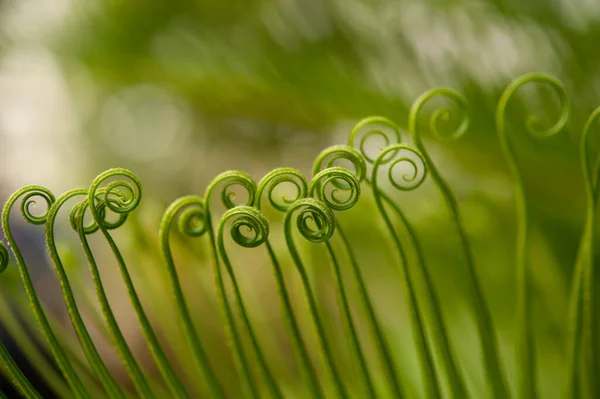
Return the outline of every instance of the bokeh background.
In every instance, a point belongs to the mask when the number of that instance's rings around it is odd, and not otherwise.
[[[1,0],[0,11],[0,190],[3,199],[23,184],[42,184],[57,193],[87,184],[100,172],[115,165],[133,170],[144,181],[144,199],[136,217],[117,235],[155,322],[177,361],[185,365],[185,351],[169,306],[156,247],[158,222],[166,205],[181,195],[202,193],[215,174],[232,168],[246,171],[258,181],[268,170],[281,166],[295,167],[309,175],[316,154],[331,144],[345,143],[353,124],[367,115],[384,115],[405,129],[409,105],[425,90],[446,85],[468,97],[471,129],[460,141],[440,144],[425,134],[428,149],[457,194],[474,248],[481,278],[497,324],[505,368],[514,385],[515,274],[513,257],[515,222],[511,181],[495,133],[494,114],[499,96],[511,79],[536,70],[554,75],[564,82],[573,104],[568,128],[554,138],[539,140],[528,137],[522,126],[525,115],[535,113],[549,124],[556,120],[559,108],[553,92],[541,87],[524,88],[511,104],[509,116],[533,209],[531,249],[541,396],[558,398],[562,381],[568,291],[584,215],[583,182],[579,166],[578,141],[585,118],[600,103],[599,52],[600,3],[590,0],[515,1],[327,0],[98,0],[91,2],[64,0]],[[457,239],[437,189],[429,182],[414,193],[394,194],[416,227],[443,301],[452,336],[474,396],[484,392],[469,306],[463,293],[464,267]],[[360,258],[381,316],[397,350],[395,356],[417,397],[421,392],[394,252],[367,190],[360,206],[340,217]],[[240,252],[239,264],[244,288],[273,365],[277,364],[291,396],[302,397],[269,266],[262,251]],[[180,240],[178,255],[189,299],[220,374],[235,394],[235,374],[225,347],[206,245]],[[53,272],[45,261],[42,232],[36,227],[18,225],[40,288],[59,323],[69,327]],[[116,307],[140,359],[150,361],[109,253],[104,272]],[[315,252],[314,282],[331,323],[331,335],[339,334],[330,271]],[[74,269],[91,320],[97,310],[85,265]],[[79,250],[65,227],[63,254],[80,264]],[[107,342],[104,353],[116,375],[124,374]],[[275,217],[275,242],[285,258],[285,246]],[[291,284],[297,288],[299,310],[303,299],[290,265]],[[98,256],[103,256],[106,245],[98,239]],[[423,115],[444,104],[432,102]],[[19,278],[9,270],[5,284]],[[340,365],[347,363],[340,344]],[[347,366],[348,377],[357,371]]]

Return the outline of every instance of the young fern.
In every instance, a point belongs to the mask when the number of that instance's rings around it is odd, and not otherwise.
[[[567,352],[567,379],[565,397],[576,397],[577,373],[578,367],[581,367],[584,384],[583,391],[590,397],[595,397],[600,391],[600,383],[597,378],[598,370],[597,323],[595,289],[595,283],[596,273],[595,269],[594,232],[596,220],[596,210],[598,199],[597,185],[598,167],[598,159],[593,166],[590,161],[590,148],[589,137],[591,130],[600,118],[600,108],[597,108],[586,121],[580,143],[581,164],[584,180],[586,199],[586,218],[579,251],[576,262],[570,302],[570,333],[568,337]],[[583,361],[580,360],[580,356],[583,352]]]
[[[95,178],[88,191],[87,203],[95,223],[108,243],[115,258],[130,300],[141,327],[142,332],[152,355],[161,373],[173,395],[178,398],[187,398],[188,396],[184,386],[177,376],[164,351],[161,346],[148,317],[145,312],[130,275],[124,259],[117,245],[108,231],[123,224],[128,214],[136,209],[141,200],[141,183],[135,175],[126,169],[115,168],[102,173]],[[118,216],[117,221],[107,220],[108,210]],[[100,186],[108,180],[113,178],[127,179],[131,181],[121,180],[115,180],[111,182],[104,188]]]
[[[403,191],[415,190],[424,182],[427,170],[424,159],[421,154],[411,147],[403,144],[394,144],[385,148],[374,161],[371,177],[373,195],[378,209],[393,239],[400,258],[401,270],[406,291],[407,300],[413,333],[416,342],[417,350],[421,363],[424,385],[427,397],[438,398],[442,396],[438,377],[435,371],[432,350],[427,343],[423,318],[420,310],[414,285],[405,251],[401,243],[400,239],[384,206],[381,189],[378,183],[379,179],[379,172],[381,165],[389,163],[389,167],[387,175],[389,181],[394,188]],[[393,175],[393,170],[395,166],[402,163],[408,163],[414,170],[414,176],[403,173],[404,184],[397,183]],[[420,164],[420,169],[415,160],[407,156],[396,158],[390,158],[390,155],[397,156],[402,152],[407,152],[416,156]],[[419,176],[419,169],[422,171]]]
[[[0,360],[2,363],[2,367],[18,391],[27,399],[41,399],[40,395],[20,369],[2,342],[0,340]],[[9,253],[7,248],[3,242],[0,242],[0,274],[5,271],[9,264]]]
[[[73,292],[65,270],[56,246],[54,228],[57,216],[62,206],[68,201],[76,196],[86,194],[85,190],[75,190],[68,191],[57,199],[48,212],[46,222],[46,243],[60,283],[63,297],[67,306],[67,310],[73,327],[92,370],[100,381],[109,398],[125,398],[124,394],[108,370],[95,345],[83,320],[75,300]]]
[[[299,325],[293,310],[291,298],[284,278],[282,269],[268,237],[265,245],[274,269],[275,280],[282,307],[283,315],[290,333],[295,354],[301,364],[301,372],[308,385],[311,396],[318,399],[323,397],[323,392],[320,383],[310,359],[309,353],[301,334]],[[297,170],[290,168],[278,168],[265,175],[258,184],[254,205],[260,212],[263,208],[263,198],[266,197],[273,208],[281,212],[286,212],[294,202],[307,196],[308,187],[305,177]],[[292,184],[296,189],[296,195],[292,198],[283,197],[279,202],[274,195],[275,190],[281,184]]]
[[[310,196],[317,198],[334,211],[341,211],[349,209],[357,203],[360,195],[360,182],[348,169],[337,167],[330,167],[315,174],[309,188]],[[352,316],[339,264],[329,240],[326,240],[325,245],[333,267],[337,293],[343,320],[346,326],[348,339],[351,351],[358,360],[361,372],[363,376],[369,397],[376,398],[376,393],[371,374],[358,335]],[[345,198],[338,197],[340,192],[346,192]],[[333,191],[327,192],[329,184],[333,187]]]
[[[250,206],[254,201],[256,190],[256,184],[252,178],[243,172],[233,171],[228,171],[217,176],[208,186],[205,196],[205,221],[214,258],[214,264],[217,294],[221,302],[225,319],[226,327],[231,339],[231,349],[237,366],[245,385],[247,393],[254,398],[259,398],[260,394],[257,382],[253,376],[248,358],[243,347],[240,333],[235,323],[233,311],[227,296],[216,239],[216,232],[213,226],[211,211],[212,194],[219,185],[223,185],[220,194],[221,202],[228,210],[238,206],[232,201],[236,193],[227,191],[234,186],[241,187],[248,196],[245,203],[240,205]],[[245,328],[252,342],[262,374],[266,377],[267,381],[274,381],[263,355],[259,348],[257,339],[250,325],[246,323]],[[245,308],[239,291],[234,290],[235,299],[241,311],[245,313]],[[272,385],[268,383],[269,388],[273,389]]]
[[[446,374],[446,378],[451,396],[458,398],[465,397],[467,392],[463,376],[454,359],[445,323],[442,316],[440,301],[430,277],[429,270],[425,262],[423,252],[411,223],[407,219],[404,213],[394,201],[382,191],[379,192],[380,197],[393,211],[405,227],[409,244],[414,248],[417,264],[422,273],[424,286],[426,290],[425,296],[431,303],[431,311],[430,330],[439,351],[441,366]],[[391,137],[381,130],[373,129],[366,132],[359,141],[362,154],[369,163],[374,163],[375,159],[371,158],[366,152],[365,146],[369,139],[378,136],[383,137],[385,142],[389,144],[393,141],[399,144],[401,137],[399,127],[387,118],[381,117],[373,117],[360,120],[352,130],[349,139],[350,146],[354,144],[362,128],[374,123],[386,126],[392,133]],[[392,160],[392,156],[387,159],[383,159],[381,163],[386,163]],[[367,183],[372,184],[367,177]],[[396,155],[391,152],[391,156]]]
[[[383,370],[384,371],[394,397],[403,397],[401,384],[398,378],[391,350],[384,333],[367,290],[366,284],[350,243],[341,226],[337,225],[337,232],[348,255],[350,262],[353,277],[357,286],[360,299],[367,315],[369,326],[374,337],[378,350],[380,359],[385,366]],[[336,145],[323,150],[315,160],[313,168],[313,176],[316,176],[320,171],[334,166],[336,162],[342,160],[350,162],[354,170],[354,175],[357,181],[360,182],[365,179],[366,171],[366,165],[363,156],[356,150],[350,146],[340,145]],[[335,184],[337,189],[342,189],[346,186],[334,180],[330,183]]]
[[[549,76],[542,74],[527,74],[515,80],[506,88],[499,101],[496,112],[496,122],[498,135],[501,147],[507,160],[514,183],[518,227],[516,241],[516,259],[518,302],[518,315],[519,325],[521,329],[518,341],[517,359],[519,359],[518,388],[520,396],[531,398],[536,397],[537,393],[536,384],[536,375],[535,354],[532,321],[529,262],[527,258],[528,246],[529,224],[528,207],[522,173],[517,161],[515,151],[512,143],[508,137],[505,118],[507,104],[519,88],[528,83],[540,83],[549,85],[558,94],[561,107],[559,118],[555,124],[543,131],[534,125],[539,122],[537,116],[531,115],[528,119],[526,125],[527,131],[534,136],[540,138],[548,137],[560,132],[567,122],[569,113],[569,103],[564,87],[560,82]]]
[[[262,214],[254,208],[247,206],[238,206],[229,210],[224,214],[219,223],[217,231],[217,244],[220,257],[232,283],[234,292],[244,325],[250,336],[255,353],[259,353],[261,366],[267,379],[267,383],[271,396],[277,398],[283,398],[281,391],[266,363],[263,352],[260,347],[252,326],[250,320],[246,307],[243,301],[241,291],[233,268],[225,247],[223,233],[227,222],[232,218],[231,232],[231,236],[234,242],[243,247],[249,248],[253,248],[263,244],[268,239],[269,227],[268,223]],[[243,234],[241,228],[246,228],[255,235],[249,237]]]
[[[348,398],[348,393],[340,373],[334,362],[331,348],[327,340],[322,320],[319,314],[316,299],[310,284],[307,271],[293,238],[292,224],[293,214],[298,213],[295,224],[302,236],[309,241],[315,243],[323,243],[330,239],[335,229],[335,223],[333,213],[323,202],[310,198],[297,200],[288,208],[284,220],[284,233],[287,246],[297,271],[299,273],[306,298],[316,331],[320,346],[329,370],[332,374],[335,385],[337,397]],[[311,220],[315,225],[309,225]]]
[[[46,188],[39,186],[27,186],[15,192],[7,201],[2,212],[2,225],[5,235],[14,255],[24,286],[28,300],[40,330],[48,344],[55,360],[72,390],[75,397],[79,399],[89,399],[90,395],[77,373],[54,332],[44,311],[36,292],[24,258],[13,236],[10,223],[10,214],[17,201],[22,197],[20,205],[21,214],[27,222],[36,225],[44,224],[50,208],[55,201],[55,196]],[[47,211],[39,215],[32,214],[30,207],[37,205],[35,197],[45,201]]]
[[[463,96],[452,90],[445,88],[438,88],[423,93],[413,104],[409,113],[409,130],[415,146],[421,153],[427,164],[431,178],[439,190],[450,212],[452,221],[456,229],[465,261],[469,285],[468,293],[474,314],[479,337],[482,347],[482,354],[488,383],[492,390],[492,395],[499,398],[503,398],[509,395],[508,389],[502,369],[498,351],[493,320],[478,277],[471,247],[467,234],[464,228],[457,200],[448,183],[441,175],[423,143],[418,122],[419,115],[424,105],[430,100],[438,96],[449,100],[458,106],[461,116],[460,124],[449,133],[442,133],[438,126],[441,121],[448,120],[451,114],[449,109],[445,108],[437,109],[430,118],[430,129],[434,137],[440,141],[447,141],[459,139],[467,131],[469,124],[469,120],[466,101]],[[461,381],[458,370],[446,361],[450,381]],[[455,396],[461,397],[465,386],[454,386]]]
[[[99,301],[103,317],[111,339],[127,372],[139,394],[143,398],[150,398],[155,397],[144,374],[134,357],[126,341],[115,317],[104,288],[97,264],[87,239],[87,235],[96,232],[100,226],[96,223],[86,226],[84,224],[84,217],[85,213],[88,208],[86,200],[73,208],[71,212],[71,225],[78,234],[80,242],[89,265],[98,301]],[[87,197],[87,190],[72,190],[69,196],[83,195]],[[124,222],[126,218],[122,217],[118,220]]]
[[[190,311],[185,298],[176,269],[169,241],[172,227],[177,217],[179,217],[177,225],[181,233],[193,237],[202,236],[206,231],[204,202],[201,197],[193,196],[187,196],[177,200],[168,207],[162,218],[159,231],[159,238],[160,252],[167,270],[172,293],[175,299],[177,312],[180,319],[185,337],[192,349],[192,356],[197,369],[205,382],[209,396],[216,399],[220,399],[225,397],[212,368],[205,350],[196,331]]]

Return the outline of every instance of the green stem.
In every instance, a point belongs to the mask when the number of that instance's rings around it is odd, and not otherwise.
[[[51,257],[60,283],[63,296],[71,322],[85,354],[91,367],[95,374],[99,379],[109,397],[116,398],[124,398],[124,394],[108,370],[97,349],[84,323],[76,303],[72,289],[56,246],[54,230],[57,215],[62,206],[69,200],[75,196],[85,194],[86,190],[71,190],[59,197],[49,210],[46,225],[46,243]]]
[[[33,283],[22,254],[14,238],[10,225],[10,214],[13,207],[18,199],[23,196],[21,204],[21,210],[25,218],[34,224],[43,224],[47,215],[37,216],[31,215],[29,207],[35,204],[34,197],[38,196],[44,200],[49,208],[55,199],[53,194],[45,188],[40,186],[27,186],[15,192],[8,200],[4,207],[2,214],[2,225],[8,242],[12,249],[26,292],[33,313],[40,329],[59,367],[77,398],[86,399],[90,397],[90,395],[78,376],[55,335],[43,310],[39,299],[34,288]]]
[[[96,293],[97,298],[100,304],[103,317],[110,336],[114,344],[124,366],[139,394],[143,398],[151,398],[155,396],[150,387],[143,372],[134,357],[124,337],[113,312],[104,288],[97,264],[87,239],[85,229],[83,225],[83,218],[86,208],[85,206],[81,206],[77,216],[78,221],[77,230],[81,244],[88,262]],[[86,195],[88,190],[80,190],[73,195]]]
[[[422,141],[418,124],[418,117],[424,104],[436,96],[446,97],[458,105],[464,116],[459,126],[449,135],[441,135],[436,124],[443,119],[449,119],[450,111],[446,109],[441,109],[434,113],[431,119],[431,130],[435,137],[441,140],[451,140],[456,139],[463,135],[468,128],[467,103],[461,95],[449,89],[440,88],[429,91],[420,96],[414,103],[409,113],[409,127],[414,144],[423,156],[428,167],[430,176],[440,191],[443,199],[450,212],[451,218],[458,234],[459,241],[466,261],[469,288],[468,293],[470,297],[469,302],[473,307],[479,339],[481,343],[484,367],[487,379],[495,397],[504,398],[509,396],[507,384],[503,374],[499,356],[497,340],[492,316],[477,275],[473,254],[468,237],[464,228],[457,201],[449,185],[439,172]],[[451,370],[453,366],[447,363],[447,367]],[[461,395],[459,390],[455,394]]]
[[[324,328],[319,314],[316,300],[310,284],[307,272],[293,239],[291,217],[294,212],[298,209],[305,206],[312,207],[323,214],[332,212],[320,202],[312,199],[304,199],[294,202],[290,207],[286,214],[284,222],[284,233],[288,249],[296,267],[297,272],[299,273],[309,308],[309,311],[313,320],[322,354],[330,372],[333,377],[338,397],[347,398],[348,395],[341,376],[334,362],[332,352],[326,337]]]
[[[279,398],[284,398],[267,364],[264,354],[260,347],[249,317],[241,292],[236,276],[225,248],[223,233],[226,221],[230,218],[238,216],[240,212],[244,211],[253,217],[264,219],[262,215],[259,211],[249,207],[236,207],[225,214],[222,218],[219,224],[217,236],[217,240],[219,253],[232,283],[234,296],[242,318],[243,323],[248,334],[255,353],[256,353],[260,370],[266,379],[268,388],[272,397]],[[255,211],[259,216],[254,215]],[[265,220],[264,224],[268,226]]]
[[[385,365],[384,369],[388,382],[392,389],[393,397],[398,398],[403,398],[401,383],[398,378],[395,364],[392,356],[392,352],[380,324],[378,319],[364,280],[357,261],[351,246],[342,228],[337,225],[337,232],[341,238],[344,246],[349,257],[352,271],[358,287],[359,296],[363,305],[367,312],[367,316],[369,321],[371,330],[376,339],[375,339],[379,352],[380,357]]]
[[[441,397],[439,380],[435,371],[432,352],[427,342],[423,320],[419,307],[413,281],[404,248],[387,212],[384,208],[382,194],[379,188],[378,181],[379,168],[389,154],[395,154],[400,151],[407,151],[418,155],[415,150],[408,146],[399,144],[389,146],[383,151],[379,155],[375,161],[373,167],[371,180],[372,184],[373,194],[378,210],[381,215],[388,230],[391,234],[400,258],[401,270],[406,291],[407,301],[413,334],[416,341],[417,352],[421,361],[421,370],[427,397],[436,398]],[[417,171],[416,164],[408,159],[404,158],[400,158],[390,165],[390,171],[388,175],[391,177],[392,168],[398,163],[403,161],[410,162],[415,168],[415,174]],[[422,183],[420,182],[416,183],[415,188]],[[403,178],[407,179],[406,174]],[[397,187],[401,189],[405,188]]]
[[[192,353],[195,364],[207,385],[210,396],[214,398],[225,398],[224,394],[212,369],[208,357],[195,328],[193,322],[180,282],[175,265],[169,242],[171,229],[174,219],[181,210],[185,208],[189,209],[186,214],[191,218],[198,215],[190,213],[191,209],[197,210],[202,218],[204,203],[200,197],[188,196],[175,201],[165,212],[162,219],[159,232],[160,250],[163,262],[166,267],[168,274],[172,292],[175,299],[176,309],[182,324],[185,337],[192,349]],[[185,223],[180,223],[181,231],[194,236],[203,234],[204,230],[196,232],[188,230],[191,226]]]
[[[534,126],[538,121],[536,117],[530,117],[527,122],[527,130],[533,135],[539,137],[547,137],[555,134],[562,130],[568,119],[569,108],[566,94],[562,84],[553,78],[542,74],[529,74],[517,79],[507,87],[499,101],[496,115],[497,131],[502,150],[507,160],[514,184],[517,218],[516,259],[518,304],[517,317],[520,328],[517,347],[518,371],[518,390],[521,397],[533,398],[537,397],[536,379],[535,344],[532,322],[533,316],[531,308],[531,280],[528,256],[529,216],[527,199],[521,170],[516,158],[514,147],[508,137],[505,124],[505,117],[507,104],[510,99],[521,86],[530,82],[545,83],[555,89],[560,98],[561,112],[558,122],[548,129],[541,131]]]
[[[88,191],[88,204],[95,222],[109,245],[115,258],[133,308],[141,327],[142,332],[149,347],[151,353],[162,375],[174,396],[178,398],[187,398],[188,394],[175,372],[160,344],[158,339],[144,310],[140,299],[135,288],[122,254],[109,232],[107,226],[113,228],[117,227],[104,220],[104,212],[100,211],[101,207],[105,207],[121,216],[118,226],[124,223],[127,214],[136,208],[141,198],[141,184],[134,174],[124,169],[117,168],[109,170],[99,175],[94,181]],[[134,182],[135,188],[130,184],[124,181],[111,182],[105,191],[99,188],[106,179],[117,176],[126,176]],[[127,198],[119,189],[129,193],[131,197]],[[103,197],[98,204],[97,196]],[[111,199],[111,195],[115,195],[118,199]]]
[[[441,357],[441,366],[444,370],[446,375],[446,380],[450,390],[450,397],[457,398],[464,398],[468,396],[464,378],[453,353],[445,322],[442,313],[441,303],[433,284],[427,265],[425,263],[424,253],[414,230],[412,226],[398,206],[385,194],[381,193],[383,199],[391,208],[400,219],[407,232],[407,237],[410,243],[414,248],[418,265],[423,274],[423,280],[426,291],[426,295],[431,303],[431,332],[438,347],[439,353]]]
[[[367,389],[368,393],[368,397],[375,398],[377,397],[366,358],[362,349],[356,328],[352,319],[351,312],[344,286],[339,264],[336,258],[332,246],[331,245],[328,240],[325,244],[333,267],[338,295],[338,299],[344,315],[343,319],[344,319],[348,333],[347,340],[353,344],[351,346],[354,350],[355,355],[359,362],[361,372],[365,379]]]

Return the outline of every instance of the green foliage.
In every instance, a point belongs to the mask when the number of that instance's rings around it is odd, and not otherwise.
[[[400,127],[384,116],[361,119],[351,131],[347,145],[334,145],[320,153],[314,163],[311,180],[293,168],[277,168],[256,183],[246,172],[230,171],[218,175],[208,186],[203,197],[192,195],[177,199],[164,211],[158,232],[158,247],[146,250],[160,265],[157,276],[164,279],[170,290],[176,328],[169,325],[171,314],[149,312],[121,249],[113,235],[130,220],[142,200],[142,184],[134,173],[117,167],[100,174],[87,189],[70,190],[58,197],[42,186],[28,186],[11,195],[2,211],[2,224],[24,286],[29,307],[18,308],[33,318],[67,385],[42,361],[34,365],[60,396],[125,398],[135,394],[115,378],[81,314],[88,305],[81,300],[79,282],[68,271],[68,257],[56,240],[61,208],[78,197],[68,216],[88,264],[102,316],[92,323],[105,329],[138,397],[264,397],[412,397],[416,392],[428,398],[474,398],[460,352],[451,339],[447,314],[420,236],[398,198],[422,187],[429,177],[445,203],[465,266],[468,308],[472,312],[479,341],[486,397],[512,397],[509,380],[498,349],[498,335],[479,277],[472,250],[456,196],[431,157],[421,137],[419,118],[426,103],[440,96],[454,105],[436,110],[430,117],[429,130],[440,141],[459,139],[469,128],[469,107],[462,95],[446,88],[430,90],[417,99],[410,110],[407,125],[413,144],[402,144]],[[598,199],[599,160],[590,160],[591,145],[589,135],[600,114],[600,108],[590,115],[580,140],[581,162],[586,188],[587,216],[579,250],[571,295],[565,397],[596,397],[600,389],[597,374],[599,369],[594,257],[595,211]],[[569,117],[569,104],[565,90],[558,80],[542,74],[530,74],[515,80],[505,91],[497,106],[497,132],[515,184],[517,223],[515,263],[518,306],[516,322],[517,397],[538,397],[531,303],[531,274],[529,270],[529,203],[522,174],[509,133],[506,117],[508,101],[526,84],[546,84],[556,91],[562,106],[556,123],[542,131],[535,116],[527,120],[526,131],[540,138],[561,132]],[[395,311],[383,313],[376,307],[366,270],[376,265],[360,262],[354,241],[377,232],[391,241],[408,312],[410,333],[417,353],[419,384],[411,381],[413,371],[399,365],[395,351],[397,339],[386,331],[385,323],[400,316]],[[286,386],[263,338],[275,339],[271,331],[262,331],[252,317],[253,305],[244,289],[241,266],[250,267],[252,260],[240,261],[240,253],[258,252],[263,246],[268,257],[281,310],[304,387]],[[185,265],[175,260],[183,236],[198,238],[186,248],[196,251],[206,244],[211,261],[216,297],[240,389],[222,382],[214,353],[204,331],[209,322],[197,319],[189,296],[184,291]],[[46,243],[61,288],[68,315],[79,344],[73,343],[43,306],[30,275],[28,266],[11,228],[11,212],[18,203],[24,221],[44,227]],[[93,235],[100,236],[114,258],[140,328],[161,378],[152,374],[147,363],[136,358],[111,305],[99,266],[101,262],[91,243]],[[315,280],[323,271],[332,275],[343,342],[335,342],[328,333],[329,319],[320,302]],[[0,356],[5,374],[24,397],[37,399],[40,395],[0,342]],[[362,237],[346,233],[343,212],[371,199],[377,212],[361,230]],[[177,338],[161,339],[161,332],[172,335],[178,330],[186,340],[180,356],[170,355]],[[303,303],[294,303],[290,280],[299,279]],[[0,269],[4,272],[9,263],[8,247],[0,245]],[[41,199],[48,209],[36,214],[32,209]],[[342,364],[337,349],[346,348],[347,364]],[[19,337],[23,349],[32,346],[28,337]],[[278,250],[277,238],[285,240],[285,251]],[[384,145],[373,151],[373,139]],[[326,254],[327,262],[317,256],[318,250]],[[277,212],[284,215],[280,224],[276,220]],[[349,379],[351,369],[359,378]],[[310,328],[304,328],[303,320],[309,320]],[[292,189],[292,196],[279,190]],[[143,270],[149,280],[154,274]],[[443,127],[454,122],[451,131]],[[356,294],[359,306],[352,306]]]

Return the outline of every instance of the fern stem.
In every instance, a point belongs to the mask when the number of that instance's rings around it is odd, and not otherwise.
[[[405,397],[402,393],[402,388],[398,377],[391,350],[377,316],[369,294],[359,266],[351,246],[342,228],[338,224],[337,231],[349,257],[352,271],[358,287],[359,296],[366,311],[372,333],[375,337],[375,341],[379,350],[379,355],[385,365],[384,370],[392,391],[392,397],[397,398]]]
[[[390,162],[389,155],[396,154],[401,151],[407,151],[421,157],[413,148],[402,144],[396,144],[389,146],[379,154],[374,163],[371,178],[373,194],[378,210],[382,217],[387,228],[391,234],[400,258],[402,276],[406,291],[407,300],[414,339],[416,340],[417,352],[421,361],[421,369],[427,397],[436,398],[441,397],[439,380],[435,371],[432,352],[427,343],[423,319],[419,307],[413,280],[403,246],[384,205],[378,182],[379,169],[382,163]],[[390,165],[388,174],[390,181],[397,189],[404,190],[408,189],[397,184],[392,178],[392,170],[399,162],[407,162],[415,168],[415,176],[403,175],[404,181],[414,183],[409,189],[415,189],[424,181],[425,171],[420,179],[417,175],[418,168],[414,160],[405,157],[394,160]],[[422,165],[425,166],[425,161],[421,158]]]
[[[158,339],[144,310],[140,299],[135,288],[124,259],[119,249],[108,230],[110,228],[116,228],[124,223],[128,213],[132,211],[138,206],[141,199],[141,184],[138,178],[130,171],[120,168],[114,168],[106,171],[97,176],[89,188],[87,202],[94,220],[111,249],[116,260],[130,300],[147,344],[154,359],[162,375],[174,396],[180,398],[188,398],[185,388],[177,376],[160,344]],[[100,189],[101,183],[113,177],[127,177],[132,181],[133,185],[122,180],[115,181],[109,184],[106,189]],[[106,210],[110,210],[120,216],[116,224],[105,220]]]
[[[440,121],[450,119],[450,110],[442,108],[435,111],[430,120],[430,129],[436,139],[443,141],[454,140],[459,138],[467,131],[469,123],[466,101],[463,96],[452,90],[444,88],[429,90],[421,95],[413,104],[409,113],[409,128],[414,144],[423,156],[427,164],[430,176],[440,191],[443,199],[450,212],[452,221],[457,231],[459,240],[465,259],[469,284],[470,303],[473,307],[479,337],[482,347],[483,363],[489,385],[496,397],[504,398],[509,395],[507,384],[503,374],[497,346],[497,339],[490,310],[484,297],[477,273],[472,251],[462,220],[456,198],[449,185],[441,175],[423,143],[418,125],[418,117],[424,105],[431,99],[437,96],[444,97],[454,102],[462,113],[460,125],[449,134],[441,134],[438,125]],[[450,375],[458,370],[449,357],[445,362]],[[461,391],[464,387],[456,386],[455,395],[461,396]]]
[[[233,290],[240,313],[244,324],[250,338],[251,344],[258,355],[258,361],[261,369],[265,375],[268,388],[272,397],[279,398],[283,398],[281,391],[268,367],[266,360],[257,339],[251,324],[250,320],[235,273],[225,247],[224,239],[223,235],[226,222],[230,219],[235,219],[231,231],[232,236],[237,244],[245,247],[252,248],[266,242],[268,235],[268,223],[262,214],[256,209],[246,206],[240,206],[227,211],[222,217],[218,227],[217,240],[219,253],[233,285]],[[256,234],[254,238],[248,239],[243,236],[239,229],[241,226],[249,228]]]
[[[560,82],[553,78],[543,74],[527,74],[513,81],[504,92],[499,101],[496,113],[497,130],[500,143],[514,181],[516,208],[518,222],[516,244],[516,258],[518,303],[517,316],[521,330],[518,338],[517,359],[519,359],[518,388],[520,396],[534,399],[537,395],[536,380],[536,369],[534,339],[532,322],[530,270],[528,257],[529,213],[522,173],[517,161],[513,145],[508,137],[505,125],[505,116],[507,104],[510,99],[522,85],[533,82],[549,84],[558,93],[561,105],[561,112],[558,121],[551,127],[545,130],[538,130],[534,125],[538,122],[535,116],[530,117],[527,122],[527,130],[533,135],[539,137],[547,137],[555,134],[562,130],[568,119],[569,109],[567,97],[564,88]]]
[[[581,367],[584,385],[583,390],[588,397],[596,397],[600,392],[600,384],[597,380],[598,367],[597,318],[595,304],[595,269],[594,232],[598,196],[597,187],[598,164],[591,167],[589,157],[589,136],[592,128],[600,118],[600,108],[597,108],[588,118],[584,127],[580,143],[581,166],[584,178],[586,199],[586,219],[578,256],[576,260],[570,304],[571,319],[567,350],[567,381],[565,394],[570,397],[575,397],[577,372],[578,367]],[[580,356],[584,354],[580,365]]]
[[[36,202],[32,199],[37,196],[44,200],[49,209],[56,197],[47,189],[40,186],[27,186],[15,192],[8,200],[3,209],[2,216],[2,226],[7,240],[13,252],[26,292],[32,310],[39,327],[58,365],[70,386],[76,398],[87,399],[90,395],[78,376],[55,335],[47,318],[34,288],[33,283],[22,254],[14,238],[10,225],[10,213],[19,198],[23,197],[21,204],[21,212],[27,221],[34,224],[44,224],[47,214],[37,216],[31,215],[30,208]]]
[[[295,354],[302,365],[301,372],[308,385],[311,396],[315,398],[323,398],[323,392],[310,358],[309,353],[301,334],[298,322],[293,310],[292,304],[280,264],[274,252],[268,237],[265,245],[273,266],[276,284],[282,307],[282,311],[290,334]],[[290,168],[278,168],[265,175],[258,184],[254,207],[261,211],[263,207],[263,193],[267,191],[267,198],[277,211],[286,212],[296,200],[306,197],[308,188],[306,180],[300,171]],[[284,197],[282,202],[277,202],[273,196],[274,190],[279,184],[287,183],[296,188],[296,195],[292,198]]]
[[[145,376],[133,355],[124,337],[113,312],[103,285],[99,270],[95,259],[87,239],[83,219],[87,207],[83,205],[73,210],[76,212],[76,228],[80,242],[89,265],[90,271],[95,289],[97,298],[99,302],[106,327],[124,366],[139,394],[143,398],[151,398],[155,396],[149,386]],[[73,192],[73,195],[87,195],[87,190],[78,190],[78,192]]]
[[[195,328],[180,282],[176,269],[169,242],[171,228],[177,214],[183,210],[179,225],[182,232],[192,236],[198,236],[204,234],[204,203],[200,197],[190,196],[180,198],[171,204],[164,213],[159,230],[160,252],[167,270],[172,291],[176,304],[176,310],[183,326],[183,332],[191,348],[195,364],[206,383],[210,396],[216,398],[224,398],[224,394],[212,369],[208,357]],[[201,223],[199,230],[194,223]]]
[[[303,288],[316,331],[321,351],[325,358],[326,363],[335,383],[336,391],[336,396],[343,398],[347,398],[348,394],[344,385],[343,380],[334,362],[332,352],[326,337],[325,332],[318,310],[316,299],[312,290],[306,269],[294,242],[292,230],[292,216],[296,210],[302,210],[299,214],[297,224],[303,236],[313,242],[322,242],[328,240],[333,232],[334,225],[332,212],[323,203],[314,199],[309,198],[296,201],[289,207],[284,220],[284,233],[288,249],[298,272],[300,276]],[[310,232],[306,224],[306,217],[311,218],[319,218],[325,227],[316,232]],[[325,228],[330,229],[331,234],[326,234]]]
[[[247,192],[248,196],[247,203],[242,205],[249,205],[253,203],[256,190],[256,186],[253,180],[245,173],[233,171],[228,171],[217,176],[211,183],[206,191],[205,198],[206,203],[205,210],[205,221],[210,240],[211,249],[213,254],[214,264],[215,280],[217,295],[220,300],[225,319],[225,323],[230,339],[230,346],[237,368],[243,380],[246,393],[253,398],[259,398],[260,394],[257,382],[252,374],[249,362],[243,347],[242,339],[235,323],[234,316],[227,294],[224,281],[219,257],[214,228],[212,222],[211,210],[212,194],[218,185],[225,184],[221,192],[221,201],[226,208],[231,209],[237,205],[232,202],[233,193],[227,191],[229,188],[236,185],[241,187]]]
[[[56,219],[59,211],[66,202],[75,196],[79,195],[86,194],[85,190],[75,190],[68,191],[57,199],[50,209],[48,213],[46,224],[46,243],[56,271],[61,287],[63,296],[71,322],[85,354],[92,369],[100,381],[108,396],[112,398],[124,398],[124,394],[108,370],[97,349],[84,323],[76,303],[73,292],[61,259],[56,246],[54,230]]]

